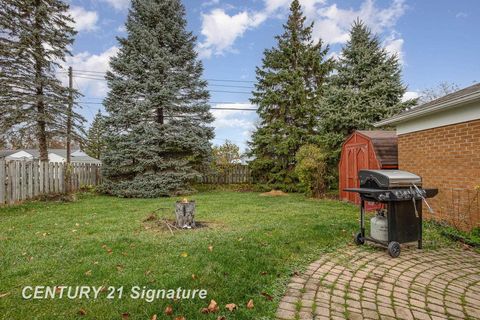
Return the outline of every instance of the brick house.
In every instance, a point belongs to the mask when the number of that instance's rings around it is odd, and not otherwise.
[[[398,138],[398,155],[399,169],[409,171],[422,176],[425,186],[439,188],[439,195],[429,201],[435,212],[433,216],[426,212],[427,217],[445,221],[461,229],[467,230],[476,227],[480,227],[480,133],[480,84],[476,84],[422,105],[376,124],[377,127],[384,126],[391,126],[396,127]]]

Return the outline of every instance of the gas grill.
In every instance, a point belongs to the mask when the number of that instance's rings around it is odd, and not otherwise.
[[[350,192],[355,192],[359,194],[361,199],[360,212],[360,231],[355,238],[355,242],[359,245],[363,244],[368,241],[386,246],[390,255],[397,258],[400,254],[400,244],[403,243],[418,241],[418,248],[422,249],[422,200],[433,214],[433,211],[425,199],[433,197],[438,193],[438,189],[428,189],[422,188],[422,181],[421,177],[407,171],[395,170],[360,170],[358,174],[360,184],[360,188],[348,188],[343,190]],[[384,209],[380,210],[378,214],[380,219],[386,212],[386,224],[384,233],[379,233],[377,229],[372,229],[370,236],[366,236],[365,227],[365,201],[375,202],[384,204]],[[379,234],[380,236],[372,236]]]

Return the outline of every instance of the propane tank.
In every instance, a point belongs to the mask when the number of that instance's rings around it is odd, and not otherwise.
[[[371,228],[370,233],[371,237],[377,240],[384,241],[388,241],[388,222],[386,217],[385,216],[384,211],[380,210],[379,210],[375,216],[371,220]]]

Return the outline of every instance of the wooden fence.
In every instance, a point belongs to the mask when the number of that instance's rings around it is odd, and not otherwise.
[[[66,191],[65,178],[66,163],[49,163],[37,161],[10,161],[0,160],[0,205],[16,203],[25,200],[34,198],[41,195],[62,193]],[[71,179],[71,190],[75,191],[86,185],[97,185],[101,182],[100,165],[94,164],[71,163],[71,168],[72,172]]]
[[[251,173],[249,167],[246,165],[237,164],[231,166],[213,169],[205,170],[206,173],[202,177],[199,182],[205,184],[232,184],[251,183],[252,181]]]

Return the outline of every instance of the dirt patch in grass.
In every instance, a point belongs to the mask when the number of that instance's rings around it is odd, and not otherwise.
[[[271,191],[259,194],[261,195],[259,196],[269,196],[274,197],[283,196],[287,196],[288,194],[280,190],[271,190]]]

